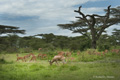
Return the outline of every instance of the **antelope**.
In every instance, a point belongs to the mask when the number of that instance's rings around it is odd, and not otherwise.
[[[38,52],[39,51],[43,48],[38,48]]]
[[[40,52],[37,57],[38,59],[38,57],[42,57],[42,54]]]
[[[55,56],[54,56],[52,60],[49,61],[50,65],[52,65],[54,61],[55,62],[57,63],[55,64],[58,64],[57,61],[62,61],[63,64],[65,64],[65,57],[61,55],[57,55]]]
[[[43,58],[47,57],[47,54],[42,54],[42,58]]]
[[[24,58],[25,57],[19,57],[17,53],[16,57],[17,55],[17,60],[16,61],[22,60],[23,62]]]
[[[30,61],[36,61],[36,56],[35,55],[33,56],[32,57]]]
[[[66,55],[67,57],[71,56],[71,52],[67,52]]]
[[[24,57],[25,63],[26,61],[26,59],[30,57],[30,54],[29,54],[25,56]]]
[[[47,54],[43,54],[39,53],[37,57],[38,58],[39,57],[43,58],[47,57]]]
[[[29,56],[32,56],[30,55],[34,56],[36,56],[32,53],[30,53]]]
[[[59,54],[57,55],[61,55],[64,56],[66,54],[62,51],[57,53]]]

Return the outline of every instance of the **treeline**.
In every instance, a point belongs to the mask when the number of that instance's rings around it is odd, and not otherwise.
[[[14,34],[14,35],[1,36],[0,39],[0,52],[4,52],[4,51],[9,53],[20,52],[20,51],[23,52],[30,52],[34,50],[38,50],[38,48],[44,48],[42,49],[46,51],[50,50],[48,51],[59,50],[57,49],[62,50],[66,50],[64,49],[74,51],[78,50],[82,51],[87,49],[90,48],[91,48],[91,39],[88,38],[84,36],[70,37],[65,36],[55,35],[51,33],[49,34],[40,34],[33,36],[19,37],[19,36]],[[105,34],[101,36],[97,43],[97,49],[100,51],[104,51],[106,49],[110,49],[111,47],[115,47],[120,46],[120,35],[115,33],[118,33],[118,30],[114,30],[114,33],[111,35],[109,35]]]

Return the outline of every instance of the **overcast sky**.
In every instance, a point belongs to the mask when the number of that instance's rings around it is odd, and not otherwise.
[[[52,33],[56,35],[74,36],[79,36],[80,34],[70,32],[72,31],[60,29],[57,25],[58,24],[63,24],[71,22],[69,21],[74,21],[76,20],[75,16],[79,16],[78,14],[74,12],[75,9],[76,11],[81,4],[82,6],[82,12],[84,12],[86,14],[105,14],[104,9],[108,9],[106,8],[110,5],[113,5],[110,7],[115,7],[120,6],[120,1],[118,0],[0,0],[0,25],[5,25],[21,27],[19,28],[22,29],[26,30],[26,34],[24,35],[19,35],[22,36],[30,36],[43,33]],[[113,28],[117,28],[120,29],[119,26],[112,26],[108,29],[109,33],[108,31],[109,34],[111,30],[112,31]]]

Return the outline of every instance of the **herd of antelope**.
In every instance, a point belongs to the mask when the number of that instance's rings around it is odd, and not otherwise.
[[[58,54],[54,56],[52,60],[49,60],[50,65],[51,65],[55,62],[57,65],[58,63],[58,61],[62,61],[63,64],[65,64],[65,60],[67,59],[68,60],[72,60],[70,61],[74,60],[74,57],[69,57],[71,56],[71,52],[65,52],[62,51],[58,52]],[[27,58],[31,58],[29,60],[29,62],[32,61],[36,61],[37,58],[42,58],[40,59],[47,58],[49,56],[46,54],[39,53],[37,56],[32,53],[30,53],[22,57],[18,56],[18,53],[17,56],[17,60],[15,61],[23,60],[21,61],[25,62],[29,59]],[[40,49],[39,48],[39,50],[40,50]]]
[[[23,60],[21,61],[27,62],[25,61],[29,58],[31,58],[30,61],[36,61],[36,58],[43,58],[47,57],[47,54],[43,54],[39,53],[38,56],[37,56],[32,53],[28,54],[22,57],[19,57],[17,53],[17,60],[15,61]]]
[[[65,52],[61,51],[56,53],[59,53],[53,57],[52,60],[49,60],[50,65],[51,65],[55,62],[57,65],[58,63],[58,61],[62,61],[63,64],[67,63],[64,61],[68,60],[67,61],[69,60],[72,61],[76,59],[73,57],[71,57],[71,52]],[[15,61],[17,61],[21,60],[25,62],[29,59],[27,58],[32,58],[28,61],[36,61],[37,58],[42,58],[40,59],[47,58],[48,58],[48,55],[46,54],[39,53],[37,56],[32,53],[28,54],[22,57],[19,57],[17,53],[17,60]],[[101,52],[91,51],[93,52],[89,51],[88,52],[89,55],[94,54],[98,55],[102,56],[100,55],[105,55],[107,52],[108,54],[108,50],[103,51],[101,54]],[[118,54],[120,51],[120,49],[113,49],[110,51],[109,52],[116,53]],[[80,51],[78,51],[77,54],[78,57],[80,55]],[[39,48],[38,51],[39,51],[43,48]]]

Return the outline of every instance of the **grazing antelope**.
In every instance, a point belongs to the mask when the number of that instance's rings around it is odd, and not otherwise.
[[[36,56],[32,53],[30,53],[29,56]]]
[[[43,54],[39,53],[37,57],[37,58],[40,57],[42,58],[40,59],[47,57],[47,54]]]
[[[55,62],[58,64],[57,61],[62,61],[63,64],[65,64],[65,57],[61,55],[58,55],[54,56],[52,60],[49,61],[50,65],[54,64],[52,63]]]
[[[36,61],[36,56],[35,55],[33,56],[32,57],[30,61]]]
[[[16,61],[22,60],[23,61],[24,61],[24,57],[19,57],[17,53],[16,57],[17,55],[17,60]]]
[[[25,56],[24,57],[25,63],[26,61],[26,59],[30,57],[30,54],[29,54]]]

